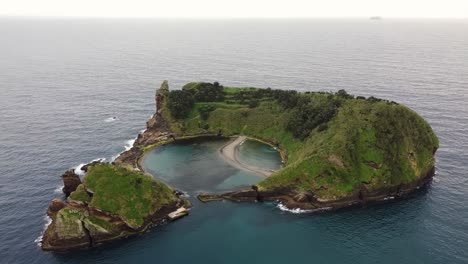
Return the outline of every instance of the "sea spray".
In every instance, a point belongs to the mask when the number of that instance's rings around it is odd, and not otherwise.
[[[63,192],[63,187],[65,186],[62,185],[57,186],[54,190],[54,193],[58,194],[62,194]]]
[[[35,243],[40,247],[42,246],[42,242],[43,236],[48,227],[52,222],[52,219],[47,215],[44,216],[44,220],[46,223],[44,225],[43,231],[42,231],[40,236],[35,239],[34,242]]]
[[[79,176],[83,176],[85,175],[85,171],[81,168],[87,164],[89,164],[95,162],[103,162],[107,159],[105,158],[98,158],[86,163],[81,163],[77,166],[74,169],[74,173],[78,175]]]
[[[136,136],[134,139],[132,139],[125,141],[124,150],[119,153],[111,158],[111,162],[115,161],[123,152],[130,150],[133,146],[137,138]],[[147,130],[145,129],[141,131],[143,132],[142,133]]]
[[[276,207],[282,211],[283,211],[295,214],[299,214],[312,213],[317,212],[328,211],[332,209],[332,207],[327,207],[315,209],[311,209],[305,210],[306,209],[295,208],[291,209],[285,206],[283,203],[279,202]]]

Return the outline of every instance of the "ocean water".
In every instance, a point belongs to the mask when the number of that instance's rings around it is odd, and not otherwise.
[[[319,263],[468,263],[468,231],[468,20],[462,20],[248,20],[244,21],[228,20],[132,20],[0,18],[0,263],[237,263],[241,262],[274,263],[296,262]],[[268,87],[286,89],[333,91],[345,89],[352,94],[381,97],[400,102],[414,109],[432,125],[440,140],[440,148],[437,153],[437,174],[430,186],[408,199],[381,205],[316,215],[296,214],[282,211],[274,204],[239,204],[224,202],[194,205],[190,216],[142,235],[94,249],[68,253],[42,252],[34,241],[44,229],[46,209],[51,199],[62,196],[60,176],[66,169],[97,158],[113,159],[145,126],[145,122],[154,111],[154,90],[165,78],[174,89],[190,81],[218,81],[225,85]]]

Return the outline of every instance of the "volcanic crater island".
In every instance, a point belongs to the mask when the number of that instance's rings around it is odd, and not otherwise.
[[[198,203],[222,200],[238,202],[276,202],[289,209],[316,212],[370,204],[404,197],[429,183],[434,173],[435,160],[434,155],[438,147],[438,140],[429,124],[414,111],[398,103],[373,97],[352,96],[344,90],[336,92],[299,92],[292,90],[224,87],[217,82],[213,83],[198,82],[190,83],[177,90],[171,90],[165,80],[155,94],[156,112],[147,122],[146,129],[138,135],[132,147],[122,153],[111,163],[97,161],[66,171],[63,176],[65,199],[53,199],[47,211],[51,221],[42,235],[41,249],[59,251],[90,247],[144,232],[154,226],[167,223],[187,215],[193,204],[182,189],[178,190],[157,176],[145,172],[142,159],[153,149],[195,139],[213,140],[223,138],[227,142],[217,152],[230,165],[260,176],[258,182],[245,188],[218,192],[197,193]],[[254,140],[273,147],[280,155],[283,165],[277,170],[268,169],[244,162],[238,158],[238,148],[246,140]]]

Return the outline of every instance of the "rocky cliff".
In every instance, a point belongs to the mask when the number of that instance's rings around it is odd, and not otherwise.
[[[164,184],[140,172],[109,164],[102,163],[92,165],[87,168],[87,172],[82,183],[78,185],[65,201],[54,199],[49,206],[47,213],[52,220],[45,232],[41,243],[44,250],[68,250],[78,248],[92,247],[107,241],[129,236],[141,232],[154,225],[160,224],[169,220],[169,214],[178,210],[185,212],[188,205],[187,201],[177,193]]]

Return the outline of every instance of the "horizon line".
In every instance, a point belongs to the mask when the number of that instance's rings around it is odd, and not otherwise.
[[[290,17],[282,16],[260,17],[262,16],[254,17],[247,17],[231,16],[221,17],[223,16],[215,17],[209,16],[205,17],[197,16],[95,16],[75,15],[71,16],[59,15],[22,15],[0,14],[0,18],[26,18],[57,19],[57,18],[64,19],[169,19],[182,19],[205,20],[242,20],[257,19],[261,20],[276,19],[295,20],[318,19],[369,19],[374,17],[378,17],[382,20],[391,19],[427,19],[460,20],[468,19],[468,16],[464,17],[434,16],[382,16],[377,15],[361,16],[333,16],[299,17],[292,16]]]

